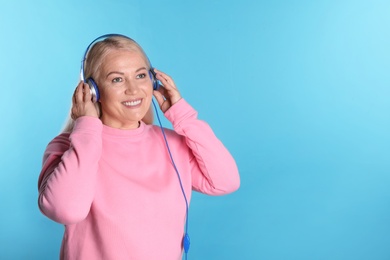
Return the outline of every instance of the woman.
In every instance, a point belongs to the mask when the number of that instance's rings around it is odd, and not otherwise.
[[[71,117],[74,123],[49,143],[44,155],[42,169],[39,179],[39,206],[43,214],[55,221],[65,225],[60,259],[181,259],[185,221],[192,190],[211,195],[222,195],[238,190],[240,179],[234,159],[205,122],[197,119],[197,112],[182,98],[171,76],[153,68],[143,50],[135,41],[120,35],[111,35],[87,48],[82,72],[88,84],[82,81],[76,87],[72,101]],[[142,121],[150,111],[153,95],[161,110],[173,126],[174,130],[164,129]],[[95,84],[100,96],[95,104],[89,86]],[[156,81],[162,84],[160,88],[152,86]]]

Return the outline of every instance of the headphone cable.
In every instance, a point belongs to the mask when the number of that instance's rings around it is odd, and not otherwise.
[[[189,207],[187,197],[185,193],[181,178],[178,170],[175,163],[171,152],[169,146],[165,133],[164,129],[161,122],[157,108],[153,99],[152,100],[152,101],[157,117],[164,139],[170,158],[178,178],[181,190],[185,201],[186,207],[186,214],[185,229],[185,233],[183,239],[183,246],[185,254],[185,259],[187,260],[187,254],[189,250],[190,246],[190,238],[188,234],[188,215]]]

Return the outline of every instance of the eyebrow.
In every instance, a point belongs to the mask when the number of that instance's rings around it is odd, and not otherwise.
[[[109,72],[106,76],[107,79],[111,74],[118,74],[122,75],[126,74],[124,72],[116,71],[113,71]],[[139,68],[134,72],[136,73],[142,70],[147,70],[147,68],[145,67],[141,67]]]

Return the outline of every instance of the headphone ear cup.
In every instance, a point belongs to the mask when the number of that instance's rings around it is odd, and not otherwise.
[[[95,103],[100,100],[100,95],[98,87],[94,80],[92,78],[88,78],[87,81],[87,85],[88,83],[91,92],[92,98],[92,102]]]
[[[152,80],[153,90],[158,90],[160,86],[160,84],[159,84],[157,79],[156,78],[155,71],[154,73],[153,69],[152,67],[149,71],[149,75],[151,80]]]

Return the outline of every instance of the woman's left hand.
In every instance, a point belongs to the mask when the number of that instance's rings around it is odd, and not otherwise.
[[[160,81],[162,84],[159,89],[154,91],[154,95],[163,113],[164,113],[173,105],[181,99],[181,96],[174,82],[171,77],[164,73],[156,69],[154,69],[154,71],[156,75],[156,79]]]

